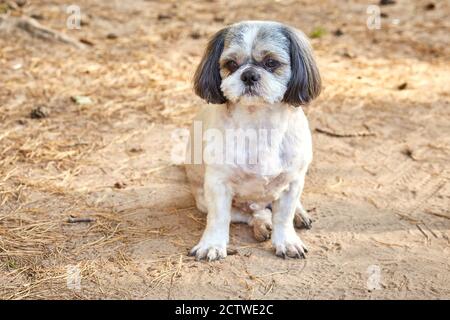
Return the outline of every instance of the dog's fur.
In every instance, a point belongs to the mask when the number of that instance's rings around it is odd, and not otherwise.
[[[319,95],[321,87],[320,75],[308,40],[300,31],[276,22],[248,21],[232,25],[217,32],[209,42],[203,58],[195,74],[195,93],[214,106],[205,106],[195,120],[201,122],[203,131],[208,133],[200,147],[192,142],[196,133],[192,130],[188,153],[186,170],[199,211],[207,212],[207,224],[200,242],[189,253],[199,259],[215,260],[226,257],[230,222],[244,222],[253,227],[255,237],[262,241],[271,237],[277,256],[304,257],[307,250],[293,227],[302,224],[309,228],[312,222],[299,201],[308,167],[312,159],[312,145],[310,131],[307,120],[300,106],[308,103]],[[228,146],[228,142],[235,139],[228,133],[245,132],[247,130],[271,132],[271,140],[258,150],[257,163],[248,163],[251,156],[250,148],[246,143]],[[192,155],[197,152],[199,147],[201,155],[210,149],[220,150],[213,158],[220,161],[192,161]],[[229,151],[243,157],[247,162],[242,163],[234,157],[228,158]],[[226,147],[216,139],[220,135],[227,138]],[[249,139],[251,133],[243,136]]]

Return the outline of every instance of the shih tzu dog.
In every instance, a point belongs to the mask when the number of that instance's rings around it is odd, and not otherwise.
[[[200,241],[189,253],[194,257],[211,261],[226,257],[230,222],[241,222],[252,226],[255,238],[261,242],[271,238],[277,257],[305,258],[306,247],[297,234],[293,226],[311,228],[311,221],[300,201],[307,169],[312,159],[312,140],[307,120],[300,106],[307,104],[320,94],[321,80],[311,47],[305,35],[296,29],[276,22],[256,21],[246,21],[229,26],[217,32],[209,42],[205,53],[194,77],[194,86],[196,94],[212,105],[206,105],[194,121],[191,132],[186,160],[186,171],[198,209],[207,214],[207,224]]]

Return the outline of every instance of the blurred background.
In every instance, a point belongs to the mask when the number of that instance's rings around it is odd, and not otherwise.
[[[244,299],[267,298],[311,299],[316,298],[450,298],[449,252],[450,220],[450,170],[447,163],[450,155],[450,19],[450,2],[437,0],[327,1],[323,0],[187,1],[0,0],[0,299],[53,298],[233,298]],[[246,226],[232,226],[231,246],[234,254],[217,263],[198,263],[185,256],[202,232],[205,217],[197,211],[185,179],[184,168],[171,162],[172,148],[180,143],[176,130],[187,127],[203,102],[193,94],[191,79],[209,37],[225,25],[249,19],[279,21],[297,27],[310,37],[325,85],[321,96],[305,109],[313,132],[315,160],[308,176],[303,200],[315,223],[312,231],[299,231],[310,251],[307,261],[281,260],[272,255],[270,243],[256,244]]]

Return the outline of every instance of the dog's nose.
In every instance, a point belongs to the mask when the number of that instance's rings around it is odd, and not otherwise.
[[[249,86],[253,85],[259,81],[260,77],[260,76],[258,73],[251,69],[244,71],[241,75],[241,80],[248,86]]]

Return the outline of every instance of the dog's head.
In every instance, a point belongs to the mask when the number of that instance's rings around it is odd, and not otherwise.
[[[318,69],[309,43],[305,35],[301,32],[292,28],[276,22],[250,21],[232,25],[217,32],[209,42],[201,62],[197,69],[194,79],[194,86],[196,94],[210,103],[220,104],[228,102],[234,103],[259,102],[272,104],[282,102],[295,106],[306,104],[319,95],[321,87],[321,81]]]

